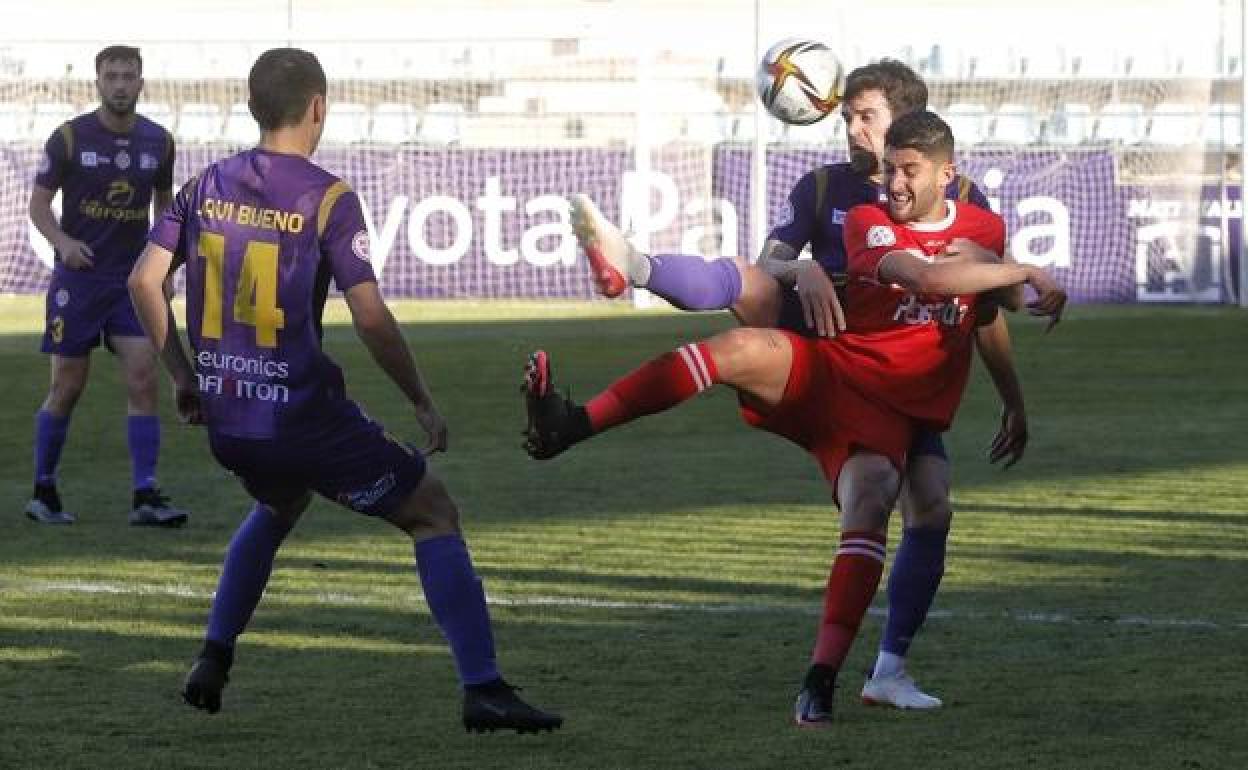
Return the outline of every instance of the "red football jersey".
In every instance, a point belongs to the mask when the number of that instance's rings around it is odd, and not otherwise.
[[[948,201],[948,215],[941,222],[899,224],[890,219],[886,206],[878,204],[856,206],[847,213],[844,228],[848,265],[846,314],[847,332],[830,340],[828,354],[834,358],[840,372],[861,392],[900,412],[927,423],[936,430],[948,429],[959,404],[969,375],[976,295],[917,295],[895,285],[880,283],[877,272],[880,261],[888,252],[904,250],[929,259],[940,254],[953,238],[967,238],[1000,255],[1004,250],[1005,226],[1000,216],[977,207]]]

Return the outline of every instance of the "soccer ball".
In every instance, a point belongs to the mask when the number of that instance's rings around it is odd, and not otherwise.
[[[821,120],[839,106],[845,85],[845,72],[840,61],[826,45],[815,41],[798,39],[780,41],[767,51],[758,67],[756,82],[759,98],[769,113],[783,122],[796,125],[809,125]]]

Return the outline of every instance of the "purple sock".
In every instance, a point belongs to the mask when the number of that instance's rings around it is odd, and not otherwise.
[[[235,533],[229,545],[210,614],[206,638],[231,648],[248,623],[264,591],[271,573],[276,552],[289,531],[267,507],[257,504]]]
[[[902,657],[906,655],[913,638],[924,622],[935,597],[943,575],[948,529],[905,528],[892,568],[887,587],[889,608],[885,630],[880,646],[882,650]]]
[[[42,409],[36,414],[35,446],[34,450],[35,470],[35,482],[39,484],[49,484],[54,483],[61,453],[67,437],[70,416],[58,417]]]
[[[462,684],[468,686],[486,683],[499,678],[490,621],[482,584],[474,569],[464,539],[458,535],[444,535],[415,543],[415,556],[424,594],[432,615],[449,643]]]
[[[729,308],[739,299],[742,289],[742,278],[734,261],[726,257],[707,261],[698,255],[662,254],[649,257],[651,272],[645,288],[683,310],[708,310]]]
[[[159,418],[154,415],[132,415],[127,418],[127,434],[132,463],[133,489],[156,488],[156,468],[160,445],[160,431]]]

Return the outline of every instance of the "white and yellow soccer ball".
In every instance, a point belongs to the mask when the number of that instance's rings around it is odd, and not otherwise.
[[[846,73],[838,57],[825,45],[819,42],[805,39],[788,39],[775,44],[766,52],[757,70],[756,83],[759,98],[769,113],[783,122],[795,125],[810,125],[824,118],[839,106],[844,90]]]

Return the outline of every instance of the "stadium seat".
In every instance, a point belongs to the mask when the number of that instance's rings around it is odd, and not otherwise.
[[[5,102],[0,104],[0,141],[24,141],[32,138],[31,129],[32,114],[29,104],[18,102]]]
[[[228,142],[240,144],[253,144],[257,142],[259,137],[258,127],[250,113],[248,106],[244,103],[233,103],[227,115],[223,132],[223,139]]]
[[[1076,145],[1090,140],[1092,132],[1091,107],[1085,103],[1065,103],[1058,106],[1049,121],[1046,141],[1051,144],[1064,145]]]
[[[1210,105],[1201,123],[1201,140],[1210,148],[1217,148],[1223,141],[1227,147],[1236,148],[1242,146],[1242,113],[1241,106],[1237,104],[1215,103]]]
[[[414,108],[408,104],[385,102],[374,107],[371,135],[373,141],[397,144],[409,141],[415,138],[417,126],[417,116]]]
[[[429,104],[426,108],[420,124],[418,135],[420,141],[437,144],[455,144],[461,140],[463,131],[463,122],[465,111],[463,104],[455,103],[438,102]]]
[[[173,133],[175,132],[175,114],[171,104],[160,102],[145,103],[141,102],[136,105],[137,112]]]
[[[1093,139],[1098,142],[1102,142],[1127,145],[1139,143],[1143,137],[1144,122],[1143,117],[1143,106],[1137,103],[1125,102],[1110,102],[1101,108],[1094,132]]]
[[[190,102],[182,105],[179,115],[176,134],[179,139],[186,142],[199,143],[218,141],[222,138],[223,118],[220,106],[214,103]]]
[[[1033,144],[1038,138],[1038,122],[1033,108],[1022,104],[1003,104],[996,112],[989,140],[994,143],[1018,145]]]
[[[942,111],[942,115],[949,125],[953,132],[956,144],[961,147],[969,147],[980,144],[986,137],[987,109],[983,104],[961,103],[955,103]]]
[[[64,102],[35,103],[30,133],[32,137],[41,141],[45,139],[63,123],[77,115],[74,105]]]
[[[330,105],[322,138],[326,143],[349,143],[363,141],[369,137],[369,114],[366,105],[354,102],[338,102]]]
[[[1160,103],[1153,108],[1148,126],[1147,143],[1164,146],[1182,146],[1196,143],[1200,140],[1201,116],[1192,105],[1179,103]]]

